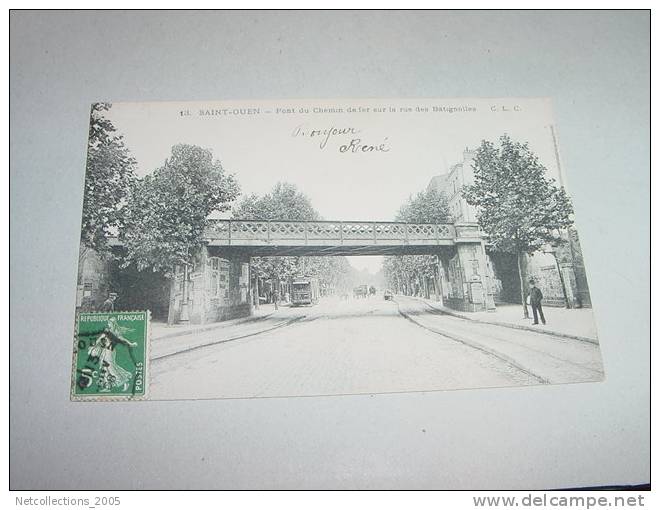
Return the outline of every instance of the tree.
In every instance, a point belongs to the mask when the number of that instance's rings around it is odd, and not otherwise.
[[[317,220],[319,216],[306,196],[297,189],[293,184],[280,182],[276,184],[272,191],[261,197],[255,194],[245,196],[232,211],[233,217],[237,219],[254,220],[287,220],[294,221]],[[298,273],[301,265],[298,257],[254,257],[251,262],[252,270],[258,277],[278,280],[292,276]]]
[[[347,258],[343,256],[326,256],[322,257],[304,257],[305,261],[305,268],[308,275],[318,277],[323,290],[325,288],[334,290],[341,294],[348,293],[351,288],[359,281],[363,281],[357,270],[349,263]]]
[[[132,187],[124,215],[124,227],[119,236],[125,248],[124,267],[134,263],[140,271],[150,267],[154,271],[162,272],[166,277],[173,277],[177,266],[184,267],[184,306],[188,304],[186,288],[188,268],[203,242],[203,234],[210,214],[214,211],[227,210],[240,191],[234,176],[225,173],[220,162],[213,159],[212,151],[191,145],[179,144],[172,147],[171,155],[164,165],[142,179],[136,181]],[[186,320],[183,307],[181,320]]]
[[[233,217],[237,219],[258,220],[316,221],[322,218],[312,205],[308,197],[300,192],[294,184],[280,182],[276,184],[272,191],[261,197],[255,194],[245,196],[233,210]],[[303,273],[309,276],[317,276],[322,284],[335,288],[344,287],[347,279],[341,275],[346,272],[348,264],[346,259],[341,260],[337,257],[254,257],[251,263],[253,271],[258,277],[277,280],[285,279]]]
[[[401,256],[387,257],[384,262],[384,270],[390,286],[395,288],[396,292],[401,292],[405,294],[418,294],[421,290],[419,282],[425,282],[430,276],[436,280],[440,277],[437,273],[437,257],[427,255],[405,255]],[[439,224],[453,221],[446,196],[435,189],[431,188],[420,192],[410,197],[400,208],[395,217],[395,221],[410,223],[426,223]]]
[[[422,223],[439,224],[453,221],[452,220],[447,199],[445,195],[433,188],[421,191],[415,195],[410,197],[400,208],[396,216],[396,221],[400,221],[410,223]]]
[[[513,142],[507,134],[499,138],[499,148],[489,141],[484,140],[476,153],[473,165],[474,171],[474,184],[464,187],[462,192],[467,202],[477,208],[477,218],[481,228],[487,235],[491,248],[496,251],[513,253],[517,256],[524,316],[529,317],[525,301],[525,288],[522,265],[524,254],[530,254],[555,241],[559,231],[572,225],[572,205],[564,189],[556,185],[555,181],[546,176],[546,170],[526,143]]]
[[[294,184],[279,182],[274,187],[272,191],[261,197],[255,194],[245,196],[233,210],[233,216],[240,219],[307,221],[320,220],[320,215],[313,207],[308,197],[299,191]]]
[[[78,271],[78,285],[82,284],[83,264],[90,251],[96,252],[104,262],[109,254],[108,238],[116,234],[121,222],[121,213],[125,203],[129,188],[135,177],[134,172],[136,162],[124,144],[122,136],[117,134],[116,128],[110,120],[105,117],[105,113],[111,109],[111,103],[96,103],[91,107],[83,202]]]
[[[121,210],[124,206],[131,185],[135,178],[134,171],[136,162],[124,144],[123,137],[117,134],[116,128],[110,120],[103,114],[111,109],[111,103],[97,103],[92,106],[90,118],[89,135],[84,192],[81,234],[81,246],[100,252],[107,250],[107,239],[120,224]]]

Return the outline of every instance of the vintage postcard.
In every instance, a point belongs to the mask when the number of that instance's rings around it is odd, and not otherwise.
[[[359,394],[466,389],[603,381],[604,373],[585,267],[549,98],[360,99],[134,103],[96,103],[91,108],[79,258],[71,392],[73,400],[205,399]]]
[[[100,399],[127,400],[147,397],[145,368],[148,360],[149,330],[149,311],[144,312],[82,312],[78,314],[76,326],[76,340],[74,350],[72,396],[73,400]]]

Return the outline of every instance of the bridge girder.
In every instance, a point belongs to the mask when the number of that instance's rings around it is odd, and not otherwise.
[[[482,243],[482,236],[476,224],[416,224],[396,222],[295,221],[225,220],[214,220],[204,234],[209,248],[221,248],[223,252],[232,252],[252,256],[348,256],[371,255],[413,255],[434,254],[460,243]]]
[[[322,246],[300,245],[282,246],[244,245],[240,246],[232,245],[209,244],[209,249],[221,251],[228,256],[232,254],[259,257],[288,256],[363,256],[418,255],[432,255],[444,250],[452,250],[454,244],[426,245],[354,245],[332,246]]]

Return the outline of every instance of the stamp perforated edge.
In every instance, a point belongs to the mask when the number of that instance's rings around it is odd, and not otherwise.
[[[145,381],[145,390],[143,395],[136,396],[132,395],[120,396],[122,395],[110,395],[106,396],[100,395],[93,395],[87,396],[75,394],[77,360],[78,346],[78,333],[80,314],[85,312],[76,311],[76,318],[74,327],[71,372],[70,395],[70,400],[74,402],[120,402],[144,400],[149,400],[151,380],[150,352],[151,348],[151,314],[150,310],[129,310],[131,311],[120,310],[112,313],[146,313],[145,354],[145,370],[146,374]]]

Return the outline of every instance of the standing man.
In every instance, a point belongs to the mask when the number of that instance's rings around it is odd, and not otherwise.
[[[110,312],[114,311],[114,303],[117,297],[117,293],[111,292],[108,297],[101,306],[99,310],[101,312]]]
[[[277,289],[275,289],[273,293],[273,301],[275,306],[275,310],[278,310],[279,298],[280,300],[279,290]]]
[[[529,283],[531,287],[529,292],[530,300],[530,304],[532,308],[534,320],[533,324],[536,325],[538,324],[538,318],[540,314],[542,324],[545,325],[546,321],[543,313],[542,304],[543,295],[540,289],[535,286],[535,280],[530,278]]]

